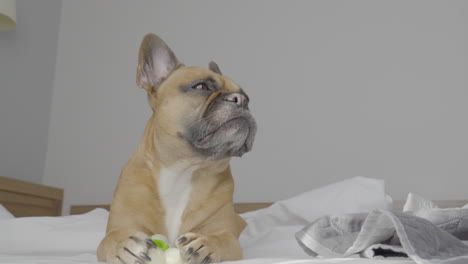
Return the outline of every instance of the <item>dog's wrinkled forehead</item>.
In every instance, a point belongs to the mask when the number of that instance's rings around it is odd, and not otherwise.
[[[192,67],[182,66],[173,72],[163,83],[161,87],[162,89],[172,87],[177,87],[184,92],[188,92],[194,89],[198,85],[206,85],[207,92],[220,92],[229,93],[240,92],[241,88],[233,81],[229,78],[225,76],[215,72],[213,70],[200,67]]]

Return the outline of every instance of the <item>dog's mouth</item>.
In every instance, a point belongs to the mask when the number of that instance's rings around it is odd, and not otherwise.
[[[254,139],[256,132],[256,123],[253,117],[247,111],[243,115],[229,119],[212,129],[200,134],[196,137],[192,143],[196,148],[212,154],[218,154],[223,153],[232,156],[241,156],[252,149]]]
[[[229,120],[223,124],[222,124],[217,128],[210,132],[205,136],[197,140],[197,143],[201,146],[205,145],[215,137],[215,134],[225,133],[231,131],[238,129],[243,126],[246,121],[245,120],[245,119],[238,117],[240,118],[234,118]]]

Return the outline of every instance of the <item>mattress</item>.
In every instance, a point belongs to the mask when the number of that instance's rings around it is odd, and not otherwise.
[[[358,259],[346,259],[342,258],[328,259],[282,259],[260,258],[255,259],[248,259],[239,261],[223,262],[226,264],[414,264],[414,261],[404,260],[392,260]],[[97,264],[96,257],[94,254],[79,254],[81,255],[69,256],[57,256],[49,255],[45,256],[37,255],[39,256],[19,255],[0,255],[0,263],[23,264],[46,264]]]
[[[409,264],[414,262],[406,258],[392,259],[338,258],[326,259],[308,256],[297,242],[294,236],[296,232],[311,221],[323,215],[328,214],[367,212],[375,208],[388,208],[391,204],[391,199],[385,194],[384,181],[360,177],[356,177],[303,193],[285,200],[274,203],[271,207],[247,213],[241,215],[248,224],[247,228],[243,231],[239,239],[244,252],[244,260],[228,262],[224,263],[255,264],[289,263],[293,264],[306,263],[317,264],[322,263],[371,264]],[[13,218],[5,213],[0,212],[0,263],[55,263],[59,264],[78,263],[98,263],[96,259],[96,249],[99,243],[104,236],[109,211],[102,209],[97,209],[85,214],[59,217],[35,217]]]

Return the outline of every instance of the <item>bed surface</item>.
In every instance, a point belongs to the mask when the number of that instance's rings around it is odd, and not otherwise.
[[[287,259],[265,258],[260,258],[256,259],[250,259],[238,261],[221,262],[224,264],[415,264],[415,262],[407,260],[386,260],[364,259],[341,259],[337,258],[331,259]],[[99,264],[96,260],[96,256],[92,254],[83,254],[71,257],[63,256],[24,256],[4,255],[0,255],[0,263],[21,264],[41,263],[42,264]]]
[[[239,240],[244,251],[244,260],[233,262],[223,262],[230,264],[300,264],[304,263],[317,264],[416,264],[413,260],[405,259],[332,258],[328,259],[309,257],[298,245],[293,235],[305,224],[326,214],[340,214],[370,211],[374,208],[386,208],[388,201],[382,180],[356,177],[316,189],[273,204],[269,203],[236,203],[236,211],[248,222],[248,226],[241,235]],[[100,208],[108,208],[108,205],[80,205],[71,207],[72,215],[59,217],[24,217],[12,219],[0,219],[0,263],[55,263],[59,264],[78,263],[97,264],[95,251],[99,242],[104,236],[109,212]],[[63,190],[56,188],[0,177],[0,202],[16,216],[59,216],[63,197]],[[454,201],[434,201],[440,207],[460,207],[468,203],[467,199]],[[394,208],[403,208],[403,201],[393,202]]]

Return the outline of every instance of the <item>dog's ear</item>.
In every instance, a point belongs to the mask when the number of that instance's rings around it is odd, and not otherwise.
[[[142,41],[139,52],[138,61],[136,81],[138,86],[139,87],[143,88],[149,92],[151,92],[156,88],[167,78],[169,74],[177,68],[180,64],[173,52],[163,40],[154,34],[147,34]]]
[[[219,74],[222,75],[222,73],[216,62],[212,61],[209,64],[209,69],[214,72]]]

